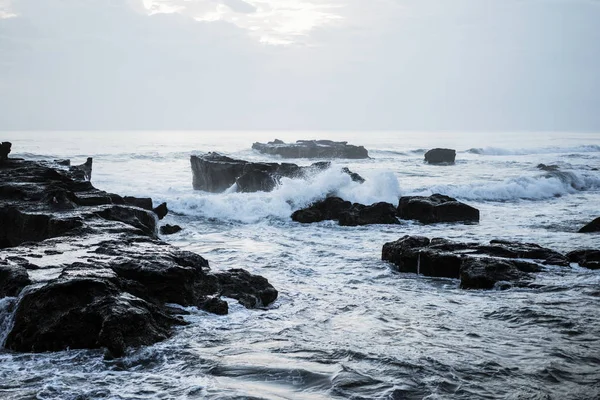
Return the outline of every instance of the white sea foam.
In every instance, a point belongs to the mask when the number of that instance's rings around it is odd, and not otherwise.
[[[480,148],[472,148],[466,151],[467,153],[496,156],[517,155],[553,154],[585,153],[600,152],[600,145],[580,145],[582,146],[566,147],[549,147],[513,149],[507,148],[490,147]]]
[[[205,217],[253,223],[268,218],[274,218],[288,219],[292,212],[329,195],[336,195],[350,201],[365,204],[371,204],[382,201],[396,203],[400,195],[400,187],[397,179],[392,172],[376,172],[363,175],[366,180],[363,184],[353,181],[349,175],[343,172],[338,168],[334,167],[305,179],[295,179],[283,178],[280,185],[273,192],[243,193],[237,193],[230,190],[220,194],[208,194],[199,192],[191,194],[185,194],[169,201],[170,208],[176,212],[188,215],[197,215]]]
[[[535,176],[526,176],[515,178],[510,178],[497,182],[478,182],[465,185],[435,185],[418,194],[440,193],[461,199],[470,200],[493,201],[536,200],[542,200],[589,190],[600,190],[600,174],[587,172],[565,172],[557,171]]]

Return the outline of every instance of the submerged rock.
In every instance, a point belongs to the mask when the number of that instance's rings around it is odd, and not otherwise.
[[[600,217],[598,217],[583,227],[577,232],[581,233],[587,233],[600,232]]]
[[[291,217],[294,221],[302,223],[312,223],[327,220],[337,220],[341,226],[354,226],[374,224],[398,224],[399,222],[396,216],[396,210],[394,205],[382,202],[371,205],[353,204],[338,197],[329,197],[323,200],[315,202],[307,208],[299,210],[293,213]]]
[[[272,191],[278,184],[282,178],[304,178],[315,172],[331,168],[330,162],[320,162],[304,167],[288,163],[258,163],[235,159],[216,153],[209,153],[201,156],[191,156],[191,164],[193,175],[193,189],[217,193],[222,192],[230,188],[235,184],[238,192]],[[363,178],[346,168],[341,171],[348,174],[355,181],[364,182]]]
[[[454,222],[478,222],[480,217],[478,210],[451,197],[439,194],[435,194],[428,197],[418,196],[409,196],[400,198],[398,209],[398,215],[401,219],[410,220],[416,220],[425,223]]]
[[[160,227],[160,233],[164,235],[171,235],[180,232],[182,229],[182,227],[178,225],[173,225],[167,224],[165,225]]]
[[[392,262],[399,272],[417,273],[427,276],[461,279],[461,288],[468,289],[487,289],[498,288],[503,289],[513,286],[527,286],[533,278],[533,274],[544,270],[540,264],[564,266],[565,256],[552,250],[532,244],[494,240],[488,245],[454,242],[444,239],[430,239],[418,236],[404,236],[398,240],[384,244],[382,251],[382,260]]]
[[[566,255],[571,262],[578,263],[582,267],[595,270],[600,268],[600,250],[590,249],[583,249],[581,250],[577,250],[570,252]]]
[[[247,307],[264,307],[277,298],[277,291],[264,279],[239,269],[212,274],[207,261],[199,255],[178,249],[156,238],[157,210],[152,208],[152,199],[125,198],[95,189],[81,170],[48,163],[9,159],[0,166],[0,246],[4,249],[0,258],[0,297],[20,296],[14,308],[13,325],[6,339],[6,348],[17,351],[36,352],[83,348],[106,348],[111,356],[121,356],[128,347],[152,344],[171,335],[174,327],[186,323],[177,315],[178,309],[168,305],[193,306],[219,314],[227,314],[227,303],[219,297],[225,295],[237,299]]]
[[[329,140],[299,140],[295,143],[286,143],[277,139],[266,144],[257,142],[252,145],[253,149],[258,151],[263,154],[276,155],[286,158],[335,158],[358,159],[364,159],[369,158],[367,150],[362,146],[348,145],[347,142],[337,142]]]
[[[430,150],[425,153],[424,158],[426,163],[433,164],[451,164],[455,163],[456,151],[452,149],[440,148],[436,148]]]

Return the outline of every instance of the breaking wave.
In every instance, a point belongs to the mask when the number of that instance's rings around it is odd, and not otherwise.
[[[513,149],[498,148],[494,147],[476,148],[472,148],[465,151],[467,153],[483,155],[501,156],[508,155],[523,155],[546,154],[578,153],[600,152],[600,145],[580,145],[582,146],[568,147],[549,147],[535,148]]]

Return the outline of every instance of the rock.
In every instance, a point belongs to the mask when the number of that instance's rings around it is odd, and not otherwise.
[[[557,171],[559,170],[559,166],[557,165],[547,165],[542,163],[537,165],[537,168],[541,170],[549,172],[553,171]]]
[[[0,297],[21,295],[12,309],[14,324],[7,333],[6,348],[17,351],[36,352],[83,348],[106,348],[111,356],[121,356],[127,348],[154,343],[170,336],[174,326],[185,323],[176,315],[183,313],[181,309],[170,305],[193,306],[222,315],[228,312],[227,302],[220,298],[222,292],[240,300],[246,307],[263,307],[276,299],[278,293],[265,279],[241,270],[213,274],[207,261],[199,255],[178,249],[156,238],[156,216],[154,210],[148,210],[151,200],[140,203],[112,194],[95,189],[80,170],[49,163],[9,159],[0,166],[0,244],[4,256],[0,260]],[[39,265],[31,264],[33,258],[40,259]]]
[[[460,202],[453,198],[439,194],[435,194],[429,197],[417,196],[401,197],[397,210],[399,218],[407,220],[416,220],[423,223],[458,222],[479,222],[479,210]]]
[[[540,246],[529,244],[520,244],[513,242],[493,241],[492,245],[482,245],[475,243],[464,243],[452,242],[445,239],[429,239],[425,237],[415,236],[405,236],[396,241],[384,244],[382,251],[382,260],[392,262],[399,272],[419,273],[426,276],[452,278],[460,279],[462,289],[479,289],[506,288],[514,286],[527,286],[533,278],[532,274],[540,272],[544,269],[536,263],[514,257],[517,245],[531,249],[530,255],[546,255],[551,253],[555,258],[558,253],[548,249],[549,253],[541,253]],[[504,251],[498,251],[501,247],[506,247]],[[559,263],[564,260],[558,259]]]
[[[375,224],[399,224],[396,214],[396,207],[390,203],[380,202],[369,206],[356,203],[348,210],[340,215],[339,220],[339,224],[342,226],[357,226]]]
[[[224,272],[215,274],[220,285],[220,295],[236,299],[243,305],[249,308],[265,307],[273,302],[278,297],[278,292],[270,285],[266,279],[260,276],[253,275],[242,269],[234,269]]]
[[[498,257],[511,258],[515,259],[518,258],[535,259],[550,265],[565,266],[569,266],[569,259],[564,255],[551,249],[545,248],[536,244],[530,243],[513,242],[504,240],[492,240],[489,245],[479,245],[477,251],[480,253]]]
[[[373,224],[398,224],[395,207],[388,203],[379,203],[368,206],[357,203],[353,204],[338,197],[329,197],[323,200],[315,202],[307,208],[299,210],[293,213],[291,217],[294,221],[302,223],[312,223],[327,220],[337,220],[341,226],[353,226]]]
[[[581,233],[587,233],[600,232],[600,217],[598,217],[583,227],[577,232]]]
[[[31,284],[26,268],[18,265],[11,264],[5,265],[0,265],[0,298],[9,297],[14,297],[18,296],[22,289],[30,284]]]
[[[165,225],[160,227],[160,233],[164,235],[171,235],[180,232],[183,228],[178,225],[173,225],[167,224]]]
[[[0,162],[5,160],[8,159],[8,154],[10,154],[12,145],[12,143],[8,142],[0,142]]]
[[[160,204],[160,205],[153,209],[154,214],[155,213],[159,220],[162,220],[169,212],[166,201]]]
[[[219,193],[231,188],[235,183],[237,192],[272,191],[279,183],[282,178],[305,178],[316,172],[330,168],[331,164],[327,162],[318,162],[306,167],[302,167],[295,164],[285,163],[256,163],[233,159],[216,153],[210,153],[200,156],[191,156],[191,162],[193,174],[193,189]],[[346,168],[342,171],[346,173],[355,181],[364,182],[363,178]]]
[[[566,255],[571,262],[578,263],[582,267],[595,270],[600,268],[600,250],[590,249],[584,249],[582,250],[577,250],[570,252]]]
[[[82,179],[86,181],[91,181],[93,160],[90,156],[84,164],[79,165],[70,167],[70,170],[75,173],[79,174]]]
[[[425,162],[432,164],[454,164],[456,156],[456,151],[452,149],[439,148],[435,148],[430,150],[425,153]]]
[[[275,141],[265,143],[253,143],[252,148],[264,154],[277,155],[286,158],[333,158],[364,159],[369,158],[367,150],[362,146],[347,145],[347,142],[338,142],[327,140],[299,140],[293,144],[291,143],[287,144],[280,140],[276,139]]]
[[[153,210],[153,203],[151,198],[136,198],[138,197],[124,196],[123,199],[124,204],[131,205],[147,210]]]

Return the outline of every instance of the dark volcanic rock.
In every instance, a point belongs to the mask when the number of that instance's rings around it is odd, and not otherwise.
[[[286,143],[277,139],[274,141],[265,143],[254,143],[252,148],[264,154],[277,155],[286,158],[336,158],[359,159],[369,158],[367,150],[362,146],[347,145],[347,142],[338,142],[327,140],[299,140],[295,143]]]
[[[124,204],[131,205],[147,210],[153,210],[153,203],[151,198],[140,198],[128,196],[124,196],[126,197],[123,197]]]
[[[435,148],[430,150],[426,152],[424,157],[426,162],[430,164],[451,164],[455,163],[456,151],[452,149],[439,148]]]
[[[199,255],[178,249],[156,239],[157,211],[151,209],[151,199],[139,201],[100,191],[92,187],[86,175],[81,170],[48,163],[8,159],[0,165],[0,243],[3,249],[0,264],[0,297],[21,295],[14,306],[13,324],[6,341],[6,347],[13,350],[30,352],[51,351],[72,348],[107,348],[112,356],[121,356],[127,347],[151,344],[170,336],[173,326],[185,323],[176,315],[180,310],[167,304],[193,306],[219,314],[228,313],[227,303],[219,297],[222,293],[239,300],[247,307],[264,306],[275,300],[278,292],[264,278],[252,275],[242,270],[224,271],[216,275],[211,272],[207,261]],[[31,259],[39,260],[39,265],[32,264]]]
[[[590,249],[584,249],[582,250],[577,250],[567,253],[567,256],[570,261],[577,263],[581,266],[590,269],[600,269],[600,250]]]
[[[405,236],[396,241],[384,244],[382,251],[382,260],[392,262],[400,272],[418,273],[427,276],[453,278],[461,278],[461,288],[470,289],[477,289],[506,288],[512,286],[525,286],[533,279],[531,274],[543,271],[541,266],[533,262],[515,257],[515,249],[519,244],[511,242],[495,241],[490,245],[480,245],[476,243],[458,243],[443,239],[429,239],[425,237],[413,236]],[[531,249],[527,256],[539,256],[539,261],[551,261],[549,254],[554,257],[561,256],[555,260],[560,263],[551,265],[562,265],[565,257],[551,250],[529,244],[520,244],[521,248]],[[498,250],[505,247],[504,251]]]
[[[0,162],[1,162],[7,159],[11,151],[12,143],[8,142],[0,142]]]
[[[160,227],[160,233],[164,235],[171,235],[180,232],[183,228],[178,225],[173,225],[167,224],[165,225]]]
[[[157,216],[159,220],[162,220],[169,212],[166,201],[160,204],[160,205],[153,209],[153,211]]]
[[[396,217],[396,211],[394,206],[388,203],[381,202],[368,206],[356,203],[353,204],[338,197],[329,197],[321,201],[316,202],[307,208],[299,210],[293,213],[291,217],[293,221],[304,223],[312,223],[327,220],[338,220],[340,225],[347,226],[353,226],[373,224],[398,224],[399,222]]]
[[[209,153],[201,156],[191,156],[191,163],[193,175],[193,186],[195,190],[202,190],[210,192],[223,192],[236,184],[236,191],[243,192],[272,191],[279,183],[282,178],[304,178],[315,172],[331,168],[330,162],[318,162],[306,167],[302,167],[295,164],[285,163],[257,163],[234,159],[215,153]],[[346,168],[342,170],[354,180],[363,183],[364,179]]]
[[[409,220],[416,220],[425,223],[454,222],[479,222],[479,210],[460,202],[453,198],[439,194],[435,194],[429,197],[417,196],[401,197],[397,210],[399,218]]]
[[[598,217],[583,227],[579,230],[579,233],[585,233],[600,232],[600,217]]]
[[[93,160],[90,156],[84,164],[79,165],[70,167],[70,171],[78,175],[78,177],[82,177],[84,179],[82,180],[91,181]]]
[[[17,297],[23,288],[31,283],[26,269],[19,265],[10,264],[4,265],[0,264],[0,298],[9,297]]]

